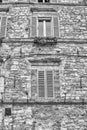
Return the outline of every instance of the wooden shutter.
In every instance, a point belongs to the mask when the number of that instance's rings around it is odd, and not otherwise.
[[[32,17],[32,37],[38,36],[37,35],[37,30],[36,32],[37,28],[36,30],[37,23],[37,21],[36,17]]]
[[[59,99],[60,97],[60,88],[59,75],[59,70],[54,70],[54,93],[55,97]]]
[[[2,94],[1,93],[5,92],[4,91],[4,77],[0,77],[0,95],[0,99],[2,99]]]
[[[35,97],[37,94],[37,69],[32,69],[31,72],[31,94],[32,98],[36,98]]]
[[[45,86],[44,75],[44,71],[38,71],[38,85],[39,97],[45,97]]]
[[[28,24],[29,30],[28,28],[29,34],[29,38],[30,36],[30,17],[28,20]]]
[[[37,0],[30,0],[31,3],[37,3]]]
[[[53,71],[46,71],[46,74],[47,78],[46,76],[47,84],[47,97],[53,97]]]
[[[46,20],[46,36],[49,37],[51,36],[51,20]]]
[[[58,29],[58,17],[54,17],[53,19],[54,23],[54,37],[58,37],[59,34]]]
[[[7,17],[5,16],[4,15],[1,19],[1,28],[0,33],[0,37],[5,37],[6,31],[6,27]]]
[[[44,35],[43,30],[44,32],[43,27],[44,27],[43,24],[43,20],[39,20],[38,25],[38,35],[39,37],[43,37],[43,33]]]
[[[53,3],[57,3],[57,0],[50,0],[52,4]]]
[[[0,77],[0,93],[3,92],[4,92],[4,77]]]

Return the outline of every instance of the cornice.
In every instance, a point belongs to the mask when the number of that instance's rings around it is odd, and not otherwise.
[[[22,38],[14,38],[10,39],[2,39],[2,44],[5,43],[34,43],[34,39],[36,38],[28,38],[30,39]],[[87,39],[81,39],[83,40],[77,39],[65,39],[57,38],[57,43],[63,43],[72,44],[70,43],[75,44],[87,44]]]
[[[39,5],[37,6],[44,5],[49,5],[47,6],[52,5],[66,6],[87,6],[87,3],[83,2],[77,3],[39,3],[25,2],[11,2],[7,3],[0,3],[0,5],[24,5],[22,6],[27,5]]]

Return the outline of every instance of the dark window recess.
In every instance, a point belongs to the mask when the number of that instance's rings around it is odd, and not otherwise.
[[[2,3],[2,0],[0,0],[0,3]]]
[[[43,0],[38,0],[38,2],[43,2]]]
[[[49,4],[50,0],[38,0],[38,2],[47,3],[48,2]]]
[[[50,2],[50,0],[45,0],[45,2]]]
[[[11,108],[5,108],[5,116],[10,116],[11,114]]]

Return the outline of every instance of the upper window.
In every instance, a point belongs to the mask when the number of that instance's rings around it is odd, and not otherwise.
[[[49,0],[38,0],[38,2],[45,3],[49,3],[51,1]]]
[[[33,18],[32,16],[32,24],[31,29],[32,27],[31,36],[34,37],[58,37],[59,35],[58,20],[58,16],[50,17],[39,17],[39,18],[34,16]]]
[[[51,35],[51,19],[39,19],[38,22],[38,36],[41,37],[50,37]]]

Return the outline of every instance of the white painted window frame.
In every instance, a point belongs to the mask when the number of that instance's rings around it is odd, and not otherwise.
[[[45,17],[45,19],[41,17],[41,19],[39,16],[37,23],[37,29],[38,27],[37,31],[37,35],[39,38],[39,20],[41,20],[42,18],[43,22],[43,37],[46,37],[46,20],[49,20],[50,18],[51,28],[51,38],[52,36],[52,31],[53,25],[52,27],[53,24],[52,23],[53,21],[51,17]]]

